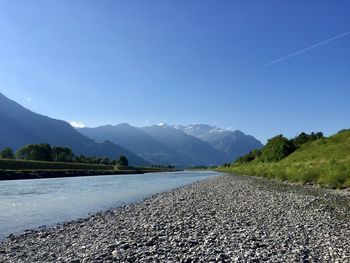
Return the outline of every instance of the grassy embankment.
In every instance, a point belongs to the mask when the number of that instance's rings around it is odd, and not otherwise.
[[[241,163],[237,162],[227,167],[222,167],[218,168],[219,171],[240,174],[256,176],[260,176],[272,179],[279,179],[284,181],[299,182],[305,184],[309,183],[332,188],[337,188],[341,189],[350,187],[350,131],[344,131],[327,138],[322,138],[312,142],[307,143],[285,158],[277,162],[263,162],[258,158],[246,163]]]
[[[35,161],[13,160],[8,160],[0,159],[0,180],[23,179],[48,178],[62,177],[81,176],[101,175],[122,174],[137,174],[153,172],[159,172],[170,171],[173,169],[146,167],[135,167],[129,166],[127,167],[108,165],[86,164],[82,163],[73,163],[53,162]]]

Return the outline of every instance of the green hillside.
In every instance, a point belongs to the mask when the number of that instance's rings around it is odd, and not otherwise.
[[[257,176],[262,176],[268,178],[286,180],[292,182],[311,183],[332,188],[346,188],[350,187],[350,130],[345,130],[334,135],[328,138],[320,138],[314,141],[304,143],[292,153],[279,161],[271,162],[264,161],[262,157],[255,157],[253,160],[244,162],[239,161],[229,166],[219,168],[220,171]],[[266,145],[262,150],[263,155]]]

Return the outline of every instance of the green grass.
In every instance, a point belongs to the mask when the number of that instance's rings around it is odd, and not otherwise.
[[[158,167],[138,167],[128,166],[122,167],[124,166],[103,165],[93,164],[75,163],[53,162],[38,161],[18,160],[12,160],[0,159],[0,170],[61,170],[86,170],[109,171],[129,171],[150,172],[171,171],[175,170],[174,169]]]
[[[17,160],[10,160],[0,159],[0,170],[100,170],[104,171],[108,170],[113,171],[113,165],[104,165],[88,164],[74,163],[52,162],[37,161]]]
[[[122,166],[87,164],[73,163],[53,162],[35,161],[13,160],[8,160],[0,159],[0,180],[28,179],[43,178],[69,177],[80,176],[123,174],[137,174],[155,172],[163,172],[174,171],[174,169],[151,167],[142,167]]]
[[[257,159],[249,163],[237,163],[227,167],[220,167],[218,170],[225,172],[230,172],[240,174],[256,176],[260,176],[272,179],[279,179],[284,181],[297,182],[305,184],[309,183],[332,188],[337,188],[341,189],[350,187],[350,131],[346,131],[332,136],[328,138],[323,138],[313,142],[307,143],[290,155],[281,161],[268,163],[269,162],[263,162]]]

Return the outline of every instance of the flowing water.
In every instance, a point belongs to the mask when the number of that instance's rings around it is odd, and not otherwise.
[[[109,208],[140,200],[146,197],[157,193],[166,191],[202,180],[220,175],[220,173],[208,171],[186,171],[182,172],[153,173],[137,175],[116,175],[62,178],[52,179],[19,180],[11,181],[0,181],[0,240],[12,233],[18,234],[28,229],[32,229],[44,225],[49,226],[54,224],[81,217],[85,217],[90,213],[106,210]]]

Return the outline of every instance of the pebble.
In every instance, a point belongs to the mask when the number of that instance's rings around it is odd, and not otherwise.
[[[224,175],[170,191],[155,195],[140,202],[91,215],[87,218],[63,223],[51,228],[41,228],[36,231],[27,231],[20,236],[11,235],[0,244],[0,263],[24,262],[177,262],[350,262],[350,193],[305,186],[291,185],[259,178],[230,175]]]

